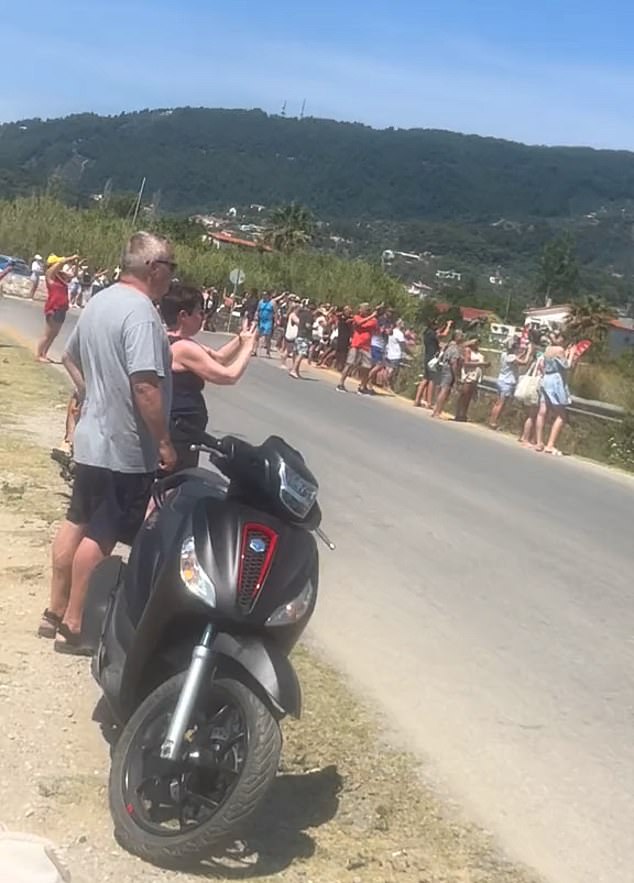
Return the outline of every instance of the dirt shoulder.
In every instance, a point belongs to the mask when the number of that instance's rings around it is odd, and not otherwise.
[[[63,515],[67,490],[49,456],[49,448],[62,439],[67,388],[58,370],[36,364],[30,353],[0,335],[0,578],[0,704],[3,724],[0,735],[0,767],[3,772],[3,797],[0,819],[8,828],[44,834],[58,844],[75,881],[125,880],[135,883],[172,879],[186,883],[203,878],[279,880],[302,883],[528,883],[536,878],[503,860],[485,833],[463,822],[421,783],[421,768],[413,758],[393,751],[382,742],[375,718],[347,690],[333,670],[302,648],[294,656],[305,694],[305,713],[302,722],[285,722],[283,764],[268,801],[242,842],[233,851],[213,858],[196,875],[167,873],[140,862],[123,852],[113,839],[106,793],[110,749],[92,715],[99,694],[84,660],[56,656],[50,644],[35,637],[35,628],[47,598],[49,544],[55,521]]]

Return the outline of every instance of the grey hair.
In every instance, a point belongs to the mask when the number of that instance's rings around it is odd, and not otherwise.
[[[144,279],[149,273],[150,264],[158,259],[164,258],[166,254],[171,248],[171,244],[167,238],[151,233],[140,231],[130,237],[123,251],[121,259],[121,268],[122,274],[127,274]]]

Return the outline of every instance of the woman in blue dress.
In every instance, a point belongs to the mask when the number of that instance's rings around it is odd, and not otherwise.
[[[559,331],[552,336],[550,345],[544,351],[542,366],[542,380],[540,392],[540,401],[536,424],[537,442],[535,451],[561,456],[561,452],[556,447],[558,437],[566,421],[566,408],[572,402],[567,382],[567,373],[575,363],[574,348],[566,349],[564,337]],[[544,430],[547,414],[554,417],[547,444],[544,446]]]

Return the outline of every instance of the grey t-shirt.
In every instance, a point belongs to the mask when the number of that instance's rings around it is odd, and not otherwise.
[[[147,473],[156,470],[158,463],[157,447],[136,407],[129,377],[137,372],[155,372],[162,381],[161,385],[165,414],[169,415],[171,403],[171,354],[167,336],[157,311],[148,297],[130,285],[118,283],[96,294],[88,303],[68,342],[66,352],[81,370],[86,382],[86,395],[74,439],[74,457],[76,462],[126,473]]]

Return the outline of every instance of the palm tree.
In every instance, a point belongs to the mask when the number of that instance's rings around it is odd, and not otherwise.
[[[566,329],[570,336],[576,341],[587,339],[598,345],[605,341],[611,324],[615,317],[615,312],[601,298],[589,295],[584,302],[574,303],[566,323]]]
[[[288,253],[309,243],[313,236],[315,226],[313,216],[307,208],[296,203],[291,204],[277,208],[272,213],[263,237],[265,242],[277,250]]]

